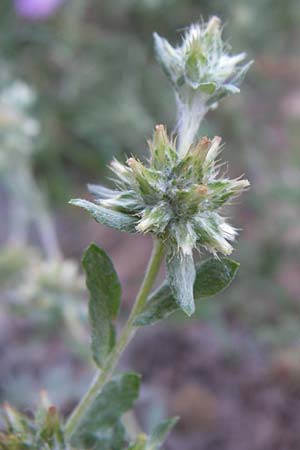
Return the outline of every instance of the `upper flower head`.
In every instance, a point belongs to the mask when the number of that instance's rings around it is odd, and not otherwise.
[[[206,23],[197,23],[190,26],[185,33],[181,45],[174,47],[165,39],[161,37],[156,33],[154,34],[156,54],[158,59],[182,101],[190,101],[192,96],[196,94],[200,94],[203,101],[208,107],[229,93],[235,93],[239,92],[239,85],[248,69],[251,63],[241,64],[247,55],[244,53],[233,55],[229,54],[230,47],[222,40],[222,30],[220,18],[213,17]]]

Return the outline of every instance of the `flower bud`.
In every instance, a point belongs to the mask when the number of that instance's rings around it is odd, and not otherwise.
[[[178,124],[179,152],[182,156],[187,152],[195,137],[201,121],[208,110],[215,107],[218,101],[229,94],[238,93],[240,84],[252,62],[242,64],[246,57],[245,53],[234,55],[229,54],[229,47],[222,39],[222,30],[220,18],[213,17],[206,23],[200,23],[192,24],[185,32],[181,45],[174,47],[165,39],[154,33],[154,40],[157,59],[174,87],[178,108]]]
[[[158,59],[177,91],[179,96],[183,101],[187,101],[193,95],[193,91],[199,91],[203,93],[203,99],[204,103],[211,103],[211,96],[214,95],[214,101],[217,101],[219,94],[236,92],[239,91],[238,86],[245,72],[249,67],[249,63],[243,66],[238,65],[245,59],[246,55],[244,52],[236,55],[230,55],[228,51],[229,47],[222,41],[222,30],[220,18],[213,17],[206,23],[201,23],[192,24],[186,31],[181,45],[176,47],[172,47],[167,40],[155,33],[154,37],[156,54]]]
[[[166,129],[163,125],[157,125],[154,132],[153,139],[148,141],[148,145],[150,150],[151,156],[151,165],[156,169],[162,168],[168,165],[176,159],[176,150],[175,143],[169,140]]]

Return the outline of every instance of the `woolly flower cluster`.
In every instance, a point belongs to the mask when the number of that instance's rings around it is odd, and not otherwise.
[[[193,257],[193,250],[203,248],[215,255],[219,254],[228,255],[232,252],[232,245],[237,233],[222,214],[222,208],[249,186],[248,181],[243,179],[230,179],[223,173],[219,158],[221,147],[221,138],[216,137],[211,140],[205,137],[197,141],[196,137],[201,121],[208,110],[227,94],[239,92],[238,86],[251,63],[240,65],[245,58],[245,53],[231,56],[228,47],[222,40],[222,33],[220,20],[214,16],[208,23],[196,24],[188,28],[179,47],[172,47],[167,41],[156,34],[154,36],[157,57],[175,89],[178,109],[177,142],[169,138],[165,129],[161,124],[156,127],[153,139],[149,142],[150,158],[146,165],[131,156],[124,165],[114,159],[110,167],[115,175],[115,189],[108,189],[101,186],[90,186],[90,191],[96,198],[95,203],[79,199],[70,202],[85,209],[99,222],[121,231],[147,233],[151,233],[164,243],[166,254],[167,281],[175,301],[189,316],[195,311],[193,288],[196,277],[196,269]]]
[[[164,71],[172,83],[176,96],[178,111],[178,126],[179,153],[183,154],[189,146],[193,143],[202,119],[210,108],[215,108],[220,100],[229,94],[240,92],[239,86],[253,61],[241,65],[247,55],[244,53],[230,56],[230,47],[222,39],[222,30],[220,18],[213,17],[206,23],[197,23],[190,26],[184,34],[181,45],[174,47],[165,39],[155,33],[154,36],[156,56]]]
[[[184,157],[179,157],[174,142],[168,138],[166,131],[162,125],[158,125],[155,130],[153,139],[149,141],[150,155],[149,164],[145,165],[133,157],[129,158],[125,166],[114,159],[110,167],[117,177],[115,191],[99,186],[90,186],[91,193],[95,195],[97,205],[129,217],[137,232],[155,234],[164,241],[171,254],[191,255],[193,248],[205,247],[208,251],[214,254],[219,252],[225,255],[229,255],[233,249],[231,243],[236,235],[236,231],[220,214],[221,207],[240,194],[249,184],[247,180],[236,179],[232,180],[220,175],[220,165],[218,161],[221,140],[218,136],[211,140],[205,137],[187,151]],[[78,203],[74,202],[79,206],[83,206],[95,215],[96,209],[91,210],[91,203]]]
[[[187,30],[183,38],[182,45],[173,48],[168,41],[154,33],[155,47],[157,57],[181,98],[189,97],[190,91],[202,93],[207,103],[211,104],[218,100],[222,97],[229,93],[237,93],[240,91],[238,87],[249,67],[251,62],[244,65],[239,64],[247,57],[245,53],[234,55],[229,54],[230,47],[224,43],[222,39],[222,31],[220,18],[212,17],[209,22],[201,24],[199,23],[191,25]]]

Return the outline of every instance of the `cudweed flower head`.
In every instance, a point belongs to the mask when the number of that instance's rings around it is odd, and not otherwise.
[[[6,403],[3,409],[3,414],[6,425],[6,429],[0,433],[0,449],[7,450],[19,450],[23,449],[42,450],[69,450],[65,443],[60,418],[56,408],[50,402],[47,396],[46,392],[42,391],[40,398],[40,404],[33,420],[26,415],[19,412]]]
[[[220,18],[213,17],[206,23],[196,23],[187,28],[183,37],[181,45],[174,47],[165,39],[154,33],[155,47],[157,58],[171,82],[175,91],[178,107],[179,149],[181,153],[187,150],[192,143],[201,121],[208,109],[215,107],[220,99],[232,93],[238,93],[240,84],[252,62],[242,64],[246,56],[245,52],[231,56],[229,45],[222,40],[222,30]]]
[[[222,31],[220,18],[213,17],[206,23],[200,23],[192,24],[186,31],[183,37],[182,44],[176,47],[172,47],[167,40],[154,33],[155,45],[157,57],[178,93],[180,97],[184,99],[189,89],[192,95],[193,91],[203,93],[203,99],[207,104],[211,104],[219,99],[220,94],[225,95],[239,92],[239,85],[243,76],[248,69],[250,63],[242,65],[240,64],[246,57],[245,53],[234,55],[229,54],[230,47],[222,41]]]
[[[141,233],[151,233],[164,241],[168,252],[168,268],[170,277],[175,265],[188,272],[190,279],[188,289],[192,298],[193,279],[195,272],[193,260],[193,250],[204,248],[215,255],[219,254],[228,255],[232,252],[232,244],[238,231],[231,226],[221,214],[222,207],[240,194],[250,183],[245,179],[229,179],[221,174],[221,165],[218,160],[221,148],[221,137],[216,137],[211,140],[205,137],[190,147],[183,157],[178,154],[174,140],[169,139],[165,127],[159,124],[155,130],[153,138],[149,143],[150,157],[147,165],[131,156],[124,165],[114,159],[110,166],[116,177],[116,189],[112,190],[99,186],[90,186],[90,192],[96,196],[96,204],[82,200],[75,200],[71,202],[86,209],[100,222],[121,230],[120,221],[133,231]],[[182,308],[190,315],[194,310],[193,302],[189,301],[188,305]],[[112,216],[108,224],[108,210]],[[175,278],[179,283],[180,277],[177,273]]]

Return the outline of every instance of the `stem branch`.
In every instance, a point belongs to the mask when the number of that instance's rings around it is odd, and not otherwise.
[[[73,434],[79,423],[91,404],[100,392],[105,384],[112,376],[123,352],[137,331],[138,327],[134,326],[133,324],[136,317],[143,307],[146,302],[159,271],[164,254],[163,244],[159,241],[155,241],[152,253],[143,282],[140,289],[127,322],[123,329],[117,344],[109,356],[103,369],[98,371],[95,376],[90,387],[73,412],[67,422],[65,428],[66,437],[69,437]]]

